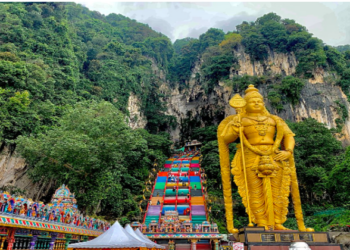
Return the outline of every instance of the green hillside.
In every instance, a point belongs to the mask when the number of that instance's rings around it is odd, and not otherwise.
[[[179,87],[180,91],[189,89],[189,80],[195,65],[201,58],[200,71],[195,78],[209,96],[221,80],[237,92],[246,88],[248,84],[269,84],[268,99],[272,107],[279,112],[283,109],[282,103],[298,104],[300,93],[307,79],[314,77],[314,69],[319,68],[332,73],[328,83],[340,86],[346,95],[350,96],[350,52],[347,46],[335,48],[312,36],[305,27],[289,19],[282,19],[274,13],[267,14],[250,23],[244,22],[225,34],[222,30],[211,28],[197,39],[192,38],[178,39],[173,45],[166,36],[153,30],[148,26],[120,15],[112,14],[106,16],[76,3],[0,3],[0,130],[1,148],[8,147],[24,156],[28,164],[28,175],[35,182],[56,187],[64,183],[74,191],[81,211],[110,219],[118,218],[123,222],[139,219],[141,214],[140,206],[144,208],[142,193],[146,186],[145,181],[154,165],[161,166],[170,153],[171,139],[167,132],[179,125],[182,142],[190,137],[204,142],[202,163],[208,174],[208,189],[213,199],[211,217],[219,223],[224,231],[222,196],[216,138],[216,127],[211,116],[204,113],[199,117],[192,117],[191,113],[177,125],[175,117],[166,114],[167,96],[158,89],[162,83],[172,90]],[[295,152],[307,222],[311,226],[324,230],[335,224],[342,228],[349,220],[350,198],[350,184],[347,177],[350,172],[349,153],[336,138],[349,117],[347,108],[340,101],[335,107],[340,115],[337,121],[337,129],[330,129],[312,119],[290,125],[297,135],[298,146]],[[239,64],[233,50],[244,49],[253,61],[264,61],[271,51],[294,54],[299,62],[296,72],[293,76],[235,76],[229,79],[230,69],[239,70]],[[127,121],[131,118],[127,106],[131,93],[140,99],[140,108],[147,121],[146,128],[133,130],[127,126]],[[236,189],[232,191],[236,199],[235,214],[239,227],[244,225],[245,213]],[[163,71],[167,81],[159,77],[153,66]],[[287,226],[295,228],[291,209]],[[322,215],[322,211],[336,209],[341,213],[330,212]],[[205,128],[197,128],[204,123]]]

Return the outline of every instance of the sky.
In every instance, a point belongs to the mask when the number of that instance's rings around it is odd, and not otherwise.
[[[350,44],[350,2],[271,2],[161,2],[114,2],[110,0],[77,0],[76,3],[80,3],[91,10],[95,10],[103,14],[107,15],[111,13],[121,14],[137,21],[148,24],[151,28],[168,36],[173,42],[177,39],[188,37],[198,38],[202,34],[210,28],[218,28],[226,32],[235,30],[236,25],[240,24],[244,21],[254,21],[259,17],[269,12],[273,12],[284,18],[294,19],[298,23],[306,27],[310,33],[321,39],[327,44],[334,46]]]

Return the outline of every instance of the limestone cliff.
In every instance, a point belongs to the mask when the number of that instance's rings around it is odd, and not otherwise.
[[[39,192],[39,185],[32,183],[27,174],[27,166],[24,159],[19,156],[14,152],[12,152],[6,147],[4,147],[0,154],[0,187],[4,188],[8,188],[15,187],[15,188],[25,192],[26,197],[31,198],[35,198]]]
[[[305,118],[311,117],[327,125],[328,128],[336,128],[335,119],[340,118],[337,101],[344,105],[348,110],[350,106],[346,96],[338,86],[334,85],[332,80],[335,76],[321,69],[315,69],[314,73],[315,77],[307,81],[301,93],[299,104],[294,106],[287,104],[284,105],[284,110],[278,113],[271,106],[267,98],[265,98],[265,102],[270,112],[290,121],[299,121]],[[229,100],[234,94],[230,88],[226,87],[221,82],[210,95],[206,95],[201,82],[196,81],[195,75],[200,73],[201,60],[199,59],[193,69],[188,89],[181,91],[168,89],[169,98],[166,100],[168,104],[168,114],[176,116],[179,123],[181,119],[186,117],[188,111],[191,111],[193,115],[201,116],[204,112],[212,116],[214,123],[218,123],[222,118],[234,113],[234,111],[228,104]],[[252,62],[249,55],[245,53],[243,47],[239,46],[236,50],[232,51],[238,59],[240,68],[236,71],[233,67],[230,75],[231,79],[235,75],[248,75],[257,76],[268,75],[270,76],[279,74],[284,76],[291,75],[296,72],[297,61],[293,53],[283,54],[270,51],[267,59],[262,62]],[[345,146],[350,144],[350,122],[349,119],[345,122],[342,132],[339,136]],[[258,86],[258,87],[263,96],[267,96],[268,90],[268,84]],[[179,139],[179,127],[171,132],[174,140]]]
[[[146,126],[147,122],[146,118],[145,118],[143,113],[142,113],[140,108],[141,104],[139,98],[135,95],[132,92],[128,100],[128,105],[127,109],[129,113],[127,121],[129,126],[130,127],[134,129],[137,128],[143,128]]]
[[[179,91],[177,87],[171,88],[166,80],[166,72],[157,68],[157,64],[152,60],[152,68],[153,72],[158,78],[161,84],[158,90],[167,96],[163,99],[167,104],[168,109],[167,114],[175,116],[179,125],[182,118],[187,116],[188,111],[191,111],[193,116],[201,117],[205,116],[210,119],[215,123],[219,123],[223,118],[229,115],[234,114],[234,110],[228,105],[229,100],[235,93],[228,87],[221,83],[215,87],[213,92],[206,96],[202,82],[196,80],[196,74],[200,74],[201,59],[199,58],[192,71],[191,79],[189,81],[189,88]],[[288,120],[295,121],[299,121],[305,118],[311,117],[325,124],[329,128],[336,128],[335,119],[340,117],[337,101],[341,103],[349,110],[350,106],[345,95],[339,87],[332,82],[332,75],[320,69],[315,69],[314,74],[316,78],[308,80],[301,93],[299,104],[295,106],[288,104],[284,104],[284,110],[278,113],[271,106],[267,98],[264,100],[270,112]],[[237,75],[254,75],[258,76],[267,75],[291,75],[296,72],[297,60],[293,54],[283,54],[270,51],[267,59],[262,62],[251,62],[249,55],[245,53],[243,47],[239,47],[232,52],[237,56],[240,68],[236,71],[232,66],[230,77]],[[38,184],[33,184],[29,179],[26,173],[27,169],[25,160],[12,153],[5,147],[0,155],[0,187],[9,186],[15,186],[26,191],[26,196],[33,198],[43,196],[48,190],[50,185],[42,183]],[[131,94],[129,98],[128,105],[129,116],[128,121],[130,127],[135,128],[144,128],[147,122],[145,117],[140,108],[140,101],[135,95]],[[350,144],[350,122],[349,119],[344,124],[342,132],[339,136],[345,146]],[[173,140],[179,139],[180,125],[175,129],[170,131]],[[257,87],[263,95],[267,96],[269,85],[261,85]],[[204,120],[201,125],[204,126]]]

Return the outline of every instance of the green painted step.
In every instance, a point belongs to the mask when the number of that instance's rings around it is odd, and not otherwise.
[[[174,192],[173,189],[166,189],[165,194],[167,196],[176,196],[176,189]]]
[[[192,220],[197,220],[195,221],[204,220],[205,221],[206,220],[206,216],[204,215],[192,215]]]
[[[172,164],[172,161],[167,161],[164,163],[168,164]]]
[[[152,221],[157,221],[157,223],[159,219],[159,215],[147,215],[146,218],[145,222],[149,222],[150,223]]]
[[[179,168],[171,168],[171,172],[178,172]]]
[[[164,182],[160,182],[156,183],[154,190],[155,189],[164,189],[165,188],[165,184],[167,183]]]
[[[199,160],[192,160],[191,163],[199,163]]]
[[[197,190],[200,190],[201,188],[201,182],[190,182],[191,189],[192,187],[194,190],[194,186],[196,186]]]
[[[159,215],[147,215],[146,217],[146,221],[148,219],[153,220],[157,219],[158,220],[159,219]]]
[[[179,189],[178,191],[178,195],[181,196],[187,196],[188,192],[189,194],[189,189]]]

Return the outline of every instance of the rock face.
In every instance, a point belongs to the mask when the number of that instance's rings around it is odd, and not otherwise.
[[[307,81],[301,93],[299,104],[294,106],[287,104],[284,105],[284,110],[278,113],[271,106],[267,98],[265,98],[265,104],[270,112],[287,120],[294,121],[300,121],[304,118],[312,117],[318,121],[324,123],[329,128],[336,128],[335,120],[341,116],[337,102],[342,103],[348,110],[350,106],[347,98],[340,88],[332,83],[332,75],[320,69],[315,69],[314,78]],[[195,75],[200,73],[200,67],[201,61],[199,60],[193,69],[191,78],[189,82],[189,89],[184,90],[180,93],[179,91],[168,89],[169,98],[165,101],[168,103],[168,114],[175,116],[180,124],[181,119],[185,118],[189,111],[194,116],[202,117],[203,113],[213,116],[214,123],[218,123],[223,117],[234,114],[234,110],[228,105],[229,100],[234,94],[230,88],[225,87],[223,83],[219,83],[210,95],[206,95],[202,86],[202,83],[195,80]],[[267,75],[271,76],[276,75],[291,75],[296,72],[297,61],[293,53],[283,54],[270,51],[267,59],[263,62],[251,62],[249,55],[245,53],[243,47],[238,47],[234,52],[238,59],[240,67],[236,72],[232,67],[230,78],[236,75],[243,75],[260,76]],[[348,118],[345,122],[340,138],[345,146],[350,144],[350,122]],[[257,86],[264,97],[267,97],[269,84]],[[170,132],[174,140],[179,139],[179,127]]]
[[[127,109],[129,112],[129,116],[128,123],[129,127],[133,128],[134,129],[139,128],[143,128],[146,126],[147,122],[147,121],[140,109],[140,101],[138,97],[132,93],[131,94],[128,100],[128,105]]]
[[[250,56],[244,52],[244,46],[238,46],[234,53],[238,59],[240,67],[239,72],[238,70],[238,75],[245,75],[245,74],[253,76],[254,75],[261,76],[269,72],[274,75],[278,74],[283,75],[291,75],[295,73],[297,64],[297,61],[293,53],[285,54],[279,53],[269,50],[268,53],[268,58],[263,62],[257,61],[259,62],[251,62]]]
[[[15,153],[12,153],[6,146],[2,151],[0,155],[0,187],[10,188],[11,186],[21,190],[21,191],[25,191],[26,197],[30,198],[34,198],[37,193],[38,193],[39,189],[38,185],[32,183],[27,174],[27,166],[24,159],[19,156]]]
[[[334,243],[341,244],[343,245],[343,249],[346,250],[350,249],[350,233],[344,233],[339,235],[334,238]]]

